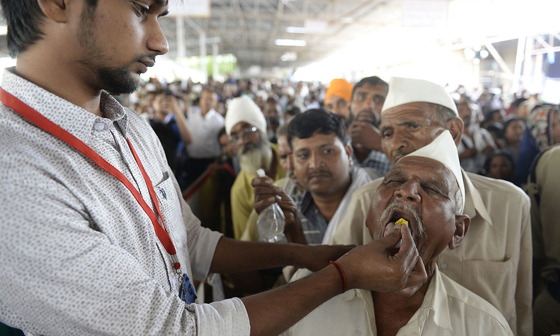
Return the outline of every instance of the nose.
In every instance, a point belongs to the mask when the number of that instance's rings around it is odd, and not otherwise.
[[[155,18],[155,24],[150,26],[150,33],[148,37],[147,44],[147,48],[151,51],[155,52],[158,55],[163,55],[168,53],[169,49],[168,42],[158,21]]]
[[[421,203],[422,200],[419,191],[420,186],[418,182],[410,180],[405,183],[394,193],[395,197],[404,202]]]
[[[292,155],[288,155],[287,162],[288,171],[289,170],[294,170],[294,166],[293,157]]]
[[[309,167],[310,169],[314,169],[318,168],[321,164],[321,162],[320,155],[317,155],[317,153],[313,152],[310,154],[311,156],[309,160]]]

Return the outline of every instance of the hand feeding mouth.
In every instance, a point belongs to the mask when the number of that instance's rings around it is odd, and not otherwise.
[[[382,237],[384,237],[391,233],[397,225],[399,226],[403,224],[396,224],[401,220],[406,221],[412,236],[415,242],[417,241],[417,237],[423,234],[423,224],[420,215],[415,208],[409,205],[402,206],[398,203],[395,202],[388,206],[382,216],[382,223],[385,225]],[[394,248],[398,251],[402,245],[402,238]]]

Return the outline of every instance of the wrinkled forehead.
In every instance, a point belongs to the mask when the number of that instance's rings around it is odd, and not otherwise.
[[[419,178],[421,182],[433,182],[445,188],[447,192],[454,193],[458,190],[459,186],[454,174],[449,168],[442,163],[436,160],[424,157],[412,156],[405,156],[394,164],[385,177],[399,176],[404,179],[415,177]]]
[[[389,122],[395,122],[402,119],[411,118],[428,118],[432,119],[437,111],[437,107],[433,104],[425,102],[410,102],[412,103],[407,103],[396,106],[393,107],[384,111],[381,116],[381,124]]]

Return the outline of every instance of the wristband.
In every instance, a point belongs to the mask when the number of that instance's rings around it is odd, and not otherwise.
[[[338,272],[340,276],[342,284],[342,293],[346,292],[347,288],[347,283],[345,274],[340,264],[335,261],[330,261],[330,264],[334,265]]]

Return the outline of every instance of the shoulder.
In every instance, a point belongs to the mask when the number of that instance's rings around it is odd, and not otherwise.
[[[487,198],[499,197],[503,200],[512,201],[517,201],[521,203],[529,202],[529,198],[523,190],[512,183],[507,181],[495,179],[468,172],[467,175],[476,189],[480,192],[485,204],[488,202]]]
[[[500,330],[507,335],[512,332],[507,321],[503,315],[492,305],[481,297],[462,286],[442,273],[440,273],[443,284],[447,293],[450,315],[455,317],[452,323],[456,325],[469,324],[469,320],[477,320],[480,324],[480,328],[495,330]]]

